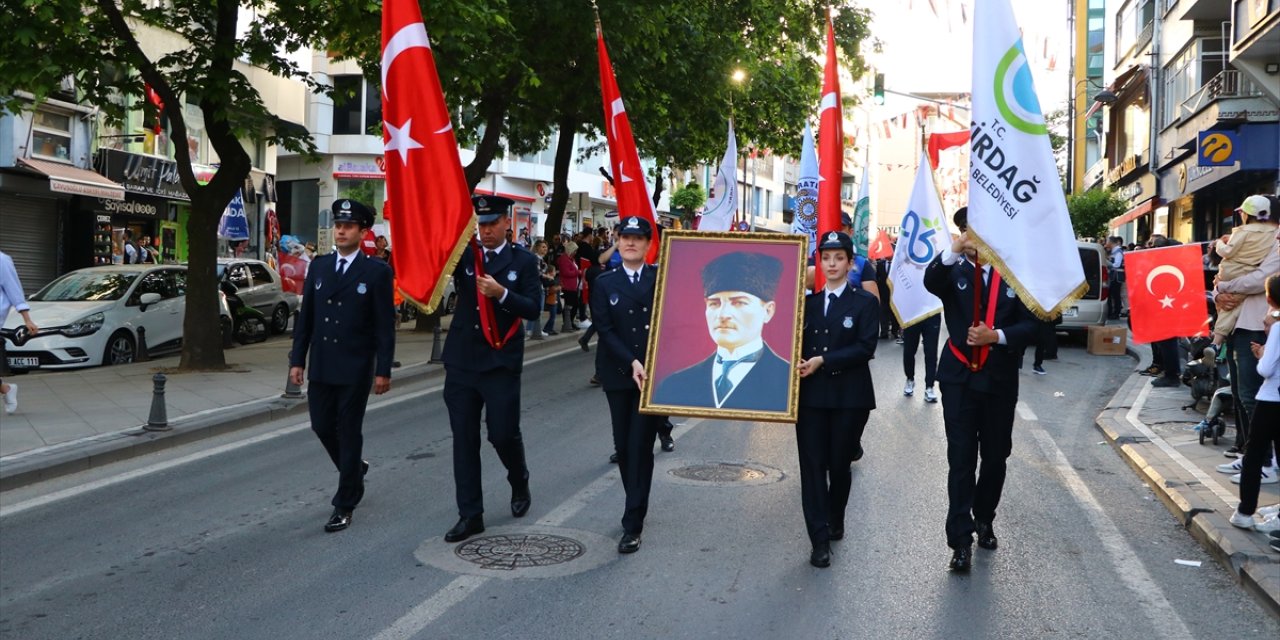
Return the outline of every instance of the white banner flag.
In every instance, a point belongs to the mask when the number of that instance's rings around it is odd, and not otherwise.
[[[853,219],[853,234],[852,238],[855,255],[867,256],[871,238],[869,234],[871,213],[870,208],[869,183],[869,174],[868,167],[864,166],[862,174],[862,179],[857,197]]]
[[[818,187],[820,174],[813,135],[810,126],[806,124],[803,137],[802,152],[797,183],[797,192],[794,203],[794,214],[791,233],[808,235],[810,249],[818,247],[816,240],[818,216]]]
[[[942,308],[942,302],[924,288],[923,281],[925,268],[946,247],[950,246],[951,236],[945,213],[940,202],[927,155],[922,155],[906,212],[901,221],[901,231],[893,256],[888,281],[891,291],[890,303],[901,327],[906,328],[940,312]]]
[[[1024,46],[1008,0],[977,0],[974,17],[973,120],[971,127],[968,223],[983,258],[995,265],[1032,312],[1047,320],[1079,298],[1087,289],[1060,180]]]
[[[738,204],[736,172],[737,149],[733,123],[729,121],[727,148],[711,186],[709,198],[698,223],[698,231],[725,231],[730,230]]]

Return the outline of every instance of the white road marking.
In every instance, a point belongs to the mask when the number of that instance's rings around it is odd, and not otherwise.
[[[1016,405],[1016,410],[1021,418],[1026,421],[1038,421],[1038,417],[1025,401],[1019,400]]]
[[[1062,483],[1071,493],[1081,507],[1122,582],[1134,594],[1152,626],[1152,636],[1173,640],[1191,640],[1193,636],[1177,612],[1137,556],[1122,534],[1049,435],[1042,428],[1032,428],[1031,432],[1048,461],[1060,477]]]
[[[375,636],[372,640],[406,640],[421,632],[442,616],[452,607],[487,583],[492,578],[464,575],[457,578],[409,611],[390,626]],[[611,468],[603,474],[554,508],[535,524],[543,526],[561,526],[596,497],[620,479],[615,469]],[[691,428],[704,420],[692,419],[672,430],[673,439],[678,439]]]
[[[1234,510],[1238,501],[1238,497],[1235,492],[1227,489],[1214,478],[1207,474],[1163,438],[1155,433],[1137,418],[1144,406],[1152,388],[1150,383],[1145,383],[1133,405],[1126,414],[1126,420],[1141,433],[1216,496],[1223,501],[1228,508]]]
[[[306,420],[274,431],[126,472],[54,492],[10,505],[0,507],[0,519],[35,508],[184,465],[295,433],[310,428],[310,421]],[[425,389],[404,395],[372,401],[367,409],[381,409],[417,399],[442,390],[443,382]],[[579,351],[576,347],[543,355],[525,362],[526,365],[534,364],[551,358]]]

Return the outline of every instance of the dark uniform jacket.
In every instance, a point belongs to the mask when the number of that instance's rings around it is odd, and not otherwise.
[[[295,322],[290,360],[290,366],[307,366],[308,352],[310,356],[309,380],[331,384],[354,384],[371,373],[390,378],[395,338],[392,272],[387,264],[357,252],[342,276],[338,275],[336,268],[337,253],[318,256],[310,263],[304,286],[302,303]]]
[[[720,409],[767,411],[787,411],[791,365],[771,350],[766,343],[761,358],[733,390]],[[696,364],[671,374],[659,382],[652,398],[653,403],[716,409],[712,374],[718,371],[715,352],[710,357]]]
[[[799,405],[807,407],[841,409],[874,409],[876,405],[869,361],[874,358],[879,328],[879,303],[873,295],[863,290],[847,286],[824,315],[825,290],[807,295],[805,300],[802,351],[803,359],[823,356],[823,366],[813,374],[800,380]]]
[[[997,306],[992,329],[1003,330],[1007,345],[992,344],[985,364],[981,370],[974,372],[952,352],[950,346],[943,346],[936,379],[943,383],[969,384],[973,389],[989,393],[998,393],[1004,384],[1016,383],[1018,370],[1024,350],[1035,338],[1038,325],[1035,317],[1002,278],[997,296]],[[968,359],[973,359],[973,348],[965,344],[967,333],[974,320],[974,265],[962,257],[955,265],[944,265],[941,254],[929,264],[924,275],[924,287],[943,302],[944,319],[951,342]],[[984,286],[979,318],[985,323],[990,291]]]
[[[597,376],[604,391],[638,390],[631,376],[631,364],[633,360],[645,361],[656,283],[656,269],[646,264],[641,270],[639,282],[633,284],[624,269],[620,268],[602,273],[596,279],[592,287],[590,304],[595,327],[599,333],[596,366]]]
[[[517,373],[522,370],[525,338],[523,326],[518,327],[510,340],[499,350],[493,349],[482,332],[477,296],[473,240],[460,258],[454,272],[457,301],[456,311],[443,348],[442,361],[448,367],[466,371],[481,372],[504,368]],[[509,290],[502,303],[486,297],[492,305],[500,337],[505,337],[512,326],[523,321],[538,319],[540,312],[539,298],[541,290],[537,257],[518,245],[508,243],[484,268],[485,273]]]

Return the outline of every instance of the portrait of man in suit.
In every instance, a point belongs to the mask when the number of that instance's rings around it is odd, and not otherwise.
[[[698,362],[656,381],[656,387],[651,399],[652,404],[724,410],[787,412],[792,368],[787,360],[777,354],[764,339],[765,326],[775,319],[778,309],[776,298],[783,271],[783,262],[777,257],[757,251],[744,250],[724,254],[708,262],[700,271],[706,328],[715,346],[714,351]]]

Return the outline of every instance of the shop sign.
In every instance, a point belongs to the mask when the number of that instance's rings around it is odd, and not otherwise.
[[[356,159],[352,158],[341,158],[334,163],[333,177],[337,179],[376,179],[381,180],[386,178],[385,169],[385,161],[383,156],[377,156],[373,158]]]
[[[176,161],[110,149],[100,149],[95,159],[95,167],[98,172],[112,181],[122,184],[128,192],[170,199],[187,201],[189,198],[181,184]],[[202,165],[192,165],[193,171],[197,174],[197,182],[206,182],[211,179],[215,169]]]
[[[121,201],[98,198],[95,211],[104,211],[114,215],[144,216],[149,217],[158,217],[161,213],[162,208],[155,203],[140,201],[136,199],[129,199]]]
[[[1119,188],[1116,192],[1119,197],[1127,201],[1132,201],[1142,194],[1143,190],[1141,181],[1138,181]]]
[[[1110,170],[1107,175],[1109,184],[1116,182],[1123,177],[1137,169],[1140,156],[1136,154],[1125,158],[1119,165]]]
[[[1197,148],[1198,163],[1200,167],[1231,166],[1236,162],[1236,151],[1238,147],[1238,141],[1237,134],[1232,131],[1202,131],[1198,133]]]

